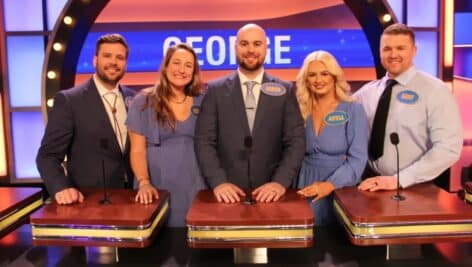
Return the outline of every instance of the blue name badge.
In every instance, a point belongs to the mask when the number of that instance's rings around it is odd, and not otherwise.
[[[280,96],[285,94],[286,92],[286,88],[282,85],[277,83],[273,83],[269,82],[270,83],[266,83],[262,84],[261,89],[262,92],[268,95],[273,96]]]
[[[324,120],[327,125],[333,125],[333,126],[337,125],[341,125],[346,123],[349,119],[347,113],[343,111],[335,111],[330,113],[325,116]]]
[[[409,90],[405,90],[400,92],[397,94],[397,100],[402,103],[407,104],[413,104],[417,102],[419,98],[418,94],[416,92]]]

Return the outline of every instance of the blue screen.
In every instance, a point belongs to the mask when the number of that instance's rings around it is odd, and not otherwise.
[[[120,32],[127,40],[130,50],[128,65],[128,72],[154,72],[159,68],[165,51],[168,47],[176,43],[185,42],[190,44],[198,54],[199,62],[202,70],[214,70],[235,69],[236,61],[234,50],[234,44],[236,36],[236,30],[186,30],[184,31],[153,31],[131,32]],[[318,30],[309,29],[273,30],[266,30],[269,50],[266,60],[265,69],[282,69],[293,68],[297,69],[301,66],[306,55],[315,50],[327,50],[335,56],[343,67],[373,67],[374,63],[368,43],[362,30],[346,30],[342,29]],[[77,73],[94,73],[92,61],[95,51],[95,42],[103,32],[91,32],[88,36],[82,49],[77,68]]]

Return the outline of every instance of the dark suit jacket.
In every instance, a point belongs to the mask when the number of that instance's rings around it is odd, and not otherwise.
[[[197,121],[195,146],[198,159],[202,173],[212,188],[224,182],[231,182],[242,188],[248,188],[247,175],[247,153],[244,144],[244,138],[250,134],[239,78],[235,73],[229,76],[209,83],[207,93],[203,100]],[[267,74],[264,74],[262,83],[273,82],[283,85],[286,89],[286,93],[280,96],[271,96],[261,92],[258,103],[252,136],[253,146],[250,164],[251,168],[251,180],[254,188],[270,181],[274,181],[288,187],[296,176],[304,156],[305,146],[305,136],[304,123],[291,84],[280,80]]]
[[[40,174],[50,195],[54,196],[57,192],[69,187],[81,188],[90,187],[103,187],[102,170],[102,159],[104,162],[106,183],[111,187],[123,188],[125,173],[131,183],[133,178],[129,162],[129,141],[124,152],[121,151],[104,106],[93,79],[74,88],[58,92],[54,100],[54,105],[48,116],[48,122],[36,160],[37,166]],[[120,87],[125,100],[134,95],[134,91],[124,87]],[[65,156],[67,156],[66,174],[62,165]],[[107,140],[106,144],[101,144],[103,138]]]

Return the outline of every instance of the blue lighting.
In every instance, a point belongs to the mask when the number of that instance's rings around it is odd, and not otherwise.
[[[417,47],[417,53],[415,58],[414,63],[419,69],[437,77],[438,73],[438,38],[436,32],[423,32],[415,32]]]
[[[13,139],[13,151],[14,157],[16,178],[27,178],[40,177],[36,167],[35,158],[40,145],[41,140],[45,128],[43,119],[42,112],[39,111],[35,112],[11,112],[11,119]]]
[[[5,25],[5,31],[43,31],[42,12],[42,1],[36,0],[4,0],[3,3],[4,7]]]
[[[315,50],[323,49],[333,53],[343,67],[373,67],[374,63],[368,43],[362,30],[332,29],[328,30],[314,29],[285,29],[281,30],[266,30],[269,41],[269,51],[266,61],[265,69],[297,69],[301,66],[306,55]],[[176,30],[174,31],[153,31],[131,32],[121,32],[127,40],[130,47],[130,54],[128,65],[128,72],[153,72],[158,69],[163,58],[164,50],[170,45],[180,42],[191,43],[198,55],[200,65],[202,70],[210,70],[233,69],[237,66],[234,53],[234,46],[236,30]],[[94,73],[92,61],[95,51],[95,42],[103,32],[91,32],[86,39],[79,58],[77,69],[78,73]]]
[[[47,5],[46,3],[47,8],[47,12],[48,18],[47,17],[48,25],[48,29],[51,30],[54,28],[57,19],[62,10],[67,2],[67,0],[47,0]]]
[[[44,58],[44,40],[42,36],[7,36],[7,53],[9,80],[10,103],[12,107],[18,107],[41,106],[41,77]]]
[[[439,13],[438,8],[439,5],[438,0],[417,0],[411,1],[407,1],[408,10],[407,19],[407,24],[412,27],[434,27],[434,28],[438,27],[438,21]]]

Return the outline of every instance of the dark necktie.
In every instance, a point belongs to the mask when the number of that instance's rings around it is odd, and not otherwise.
[[[376,160],[383,155],[386,123],[388,114],[393,85],[397,84],[397,80],[390,79],[386,83],[386,87],[379,100],[376,111],[374,119],[370,138],[369,147],[370,157],[372,160]]]

